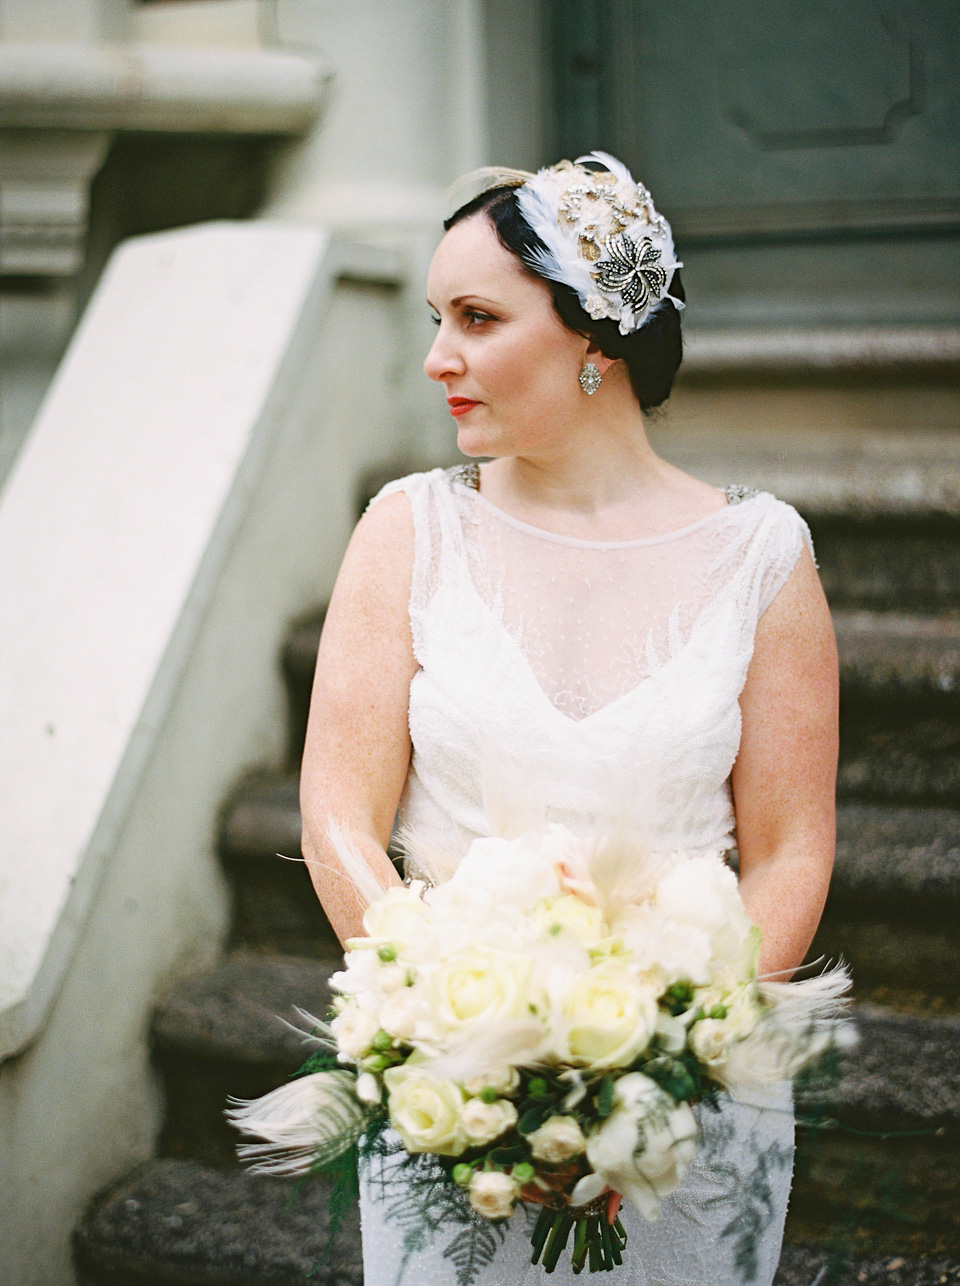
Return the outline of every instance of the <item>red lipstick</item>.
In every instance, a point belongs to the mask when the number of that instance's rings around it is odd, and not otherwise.
[[[477,401],[460,397],[448,397],[447,400],[450,407],[451,414],[456,417],[461,416],[475,407],[481,404]]]

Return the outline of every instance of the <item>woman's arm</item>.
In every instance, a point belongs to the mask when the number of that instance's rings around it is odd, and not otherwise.
[[[753,656],[740,702],[743,721],[741,746],[732,776],[740,860],[740,889],[748,913],[764,932],[760,972],[794,971],[805,957],[822,913],[834,859],[835,839],[835,788],[838,746],[838,671],[836,647],[829,610],[811,556],[805,549],[795,569],[759,622]]]
[[[413,526],[409,499],[402,492],[382,499],[361,520],[348,547],[325,619],[313,689],[301,777],[302,852],[326,914],[341,941],[362,933],[363,905],[329,841],[328,828],[332,822],[356,846],[384,887],[400,880],[386,853],[412,750],[408,728],[409,684],[416,670],[408,612],[413,560]]]

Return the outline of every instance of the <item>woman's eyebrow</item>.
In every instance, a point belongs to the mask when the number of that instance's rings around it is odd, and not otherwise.
[[[493,307],[497,307],[501,306],[494,301],[482,296],[468,292],[468,293],[455,297],[450,300],[450,305],[454,307],[459,306],[468,300],[472,300],[478,303],[486,304]],[[426,301],[429,307],[437,311],[436,306],[427,297]]]

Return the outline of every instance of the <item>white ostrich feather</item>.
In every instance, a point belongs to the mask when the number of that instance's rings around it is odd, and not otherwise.
[[[368,906],[383,896],[387,889],[387,884],[376,875],[363,855],[335,821],[330,821],[327,830],[328,837],[341,864],[346,877],[356,890],[364,906]]]
[[[294,1176],[327,1165],[356,1142],[366,1125],[367,1112],[355,1095],[353,1073],[345,1071],[326,1071],[298,1078],[256,1100],[228,1099],[232,1106],[225,1112],[228,1122],[241,1133],[258,1138],[262,1142],[240,1145],[237,1152],[241,1160],[251,1162],[250,1168],[253,1173]]]
[[[556,179],[551,170],[543,169],[517,191],[517,201],[524,218],[546,247],[546,252],[537,250],[531,257],[531,266],[544,277],[566,284],[576,291],[582,302],[598,289],[587,261],[581,257],[577,238],[562,231],[558,222]]]
[[[770,1007],[761,1022],[746,1039],[732,1046],[727,1056],[723,1079],[732,1094],[748,1093],[791,1078],[830,1047],[849,1048],[858,1040],[849,1015],[850,974],[845,966],[839,966],[810,978],[786,982],[766,980],[760,983],[760,994]]]
[[[462,1044],[426,1061],[422,1066],[431,1073],[461,1082],[500,1071],[506,1067],[528,1066],[537,1062],[544,1052],[543,1026],[531,1019],[503,1020],[495,1025],[471,1033]]]

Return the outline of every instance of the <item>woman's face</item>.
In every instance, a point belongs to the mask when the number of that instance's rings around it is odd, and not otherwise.
[[[580,408],[583,396],[578,381],[589,342],[566,327],[556,315],[548,285],[525,272],[518,260],[501,245],[487,216],[478,213],[451,227],[435,253],[428,278],[428,297],[439,331],[423,365],[427,375],[444,385],[451,410],[457,421],[459,450],[470,456],[548,455],[563,440],[572,417]]]

